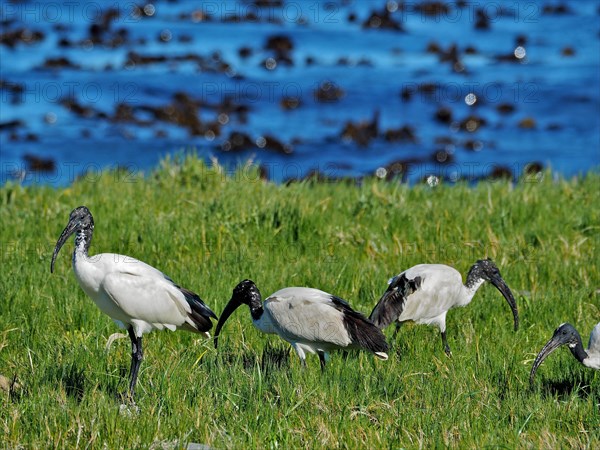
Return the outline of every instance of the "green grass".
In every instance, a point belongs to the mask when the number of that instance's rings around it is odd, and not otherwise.
[[[375,448],[459,447],[464,448],[592,448],[600,446],[600,373],[580,366],[565,348],[555,353],[539,369],[535,389],[529,389],[528,376],[532,360],[559,324],[568,320],[580,330],[586,343],[593,325],[600,320],[600,275],[598,253],[600,234],[600,175],[594,173],[569,181],[523,180],[515,186],[505,181],[481,183],[477,186],[408,186],[367,179],[359,186],[347,182],[276,185],[258,180],[255,169],[244,169],[229,177],[191,157],[183,161],[171,160],[144,178],[117,171],[84,177],[67,188],[5,186],[0,189],[1,269],[0,274],[0,374],[21,385],[0,393],[0,448],[163,448],[175,443],[197,442],[220,448],[358,447]],[[406,325],[392,344],[389,361],[378,361],[368,354],[334,355],[323,375],[316,357],[310,354],[306,371],[288,345],[276,336],[264,336],[253,328],[247,308],[238,310],[224,328],[218,353],[202,336],[184,332],[156,332],[145,336],[145,354],[137,389],[138,414],[120,414],[118,394],[126,391],[130,341],[119,339],[108,353],[103,348],[109,335],[119,330],[78,287],[71,266],[72,240],[63,247],[52,276],[49,269],[51,252],[72,208],[85,203],[94,214],[96,226],[90,254],[112,252],[134,256],[164,271],[180,284],[197,292],[218,315],[222,311],[236,283],[245,278],[253,278],[265,296],[285,286],[314,286],[347,299],[355,308],[368,314],[393,275],[419,262],[449,263],[464,273],[477,258],[493,257],[518,300],[522,328],[513,333],[511,312],[496,289],[485,284],[468,307],[448,313],[448,336],[454,357],[445,357],[437,328]]]

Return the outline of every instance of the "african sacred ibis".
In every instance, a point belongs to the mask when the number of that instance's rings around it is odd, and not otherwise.
[[[68,238],[75,232],[75,247],[72,260],[75,276],[81,288],[96,304],[104,313],[108,315],[120,326],[127,329],[132,345],[129,392],[132,401],[140,365],[143,358],[142,335],[156,329],[161,330],[166,328],[171,330],[182,329],[195,332],[202,332],[209,338],[208,330],[212,327],[211,318],[217,319],[215,314],[207,307],[197,294],[177,285],[167,276],[151,266],[127,256],[106,253],[89,256],[88,251],[91,243],[94,227],[94,219],[86,206],[80,206],[72,211],[67,225],[60,236],[54,250],[51,262],[51,272],[53,272],[55,260],[60,250]]]
[[[418,324],[437,325],[440,330],[445,351],[450,357],[451,353],[446,336],[446,313],[452,308],[467,305],[484,281],[489,281],[501,292],[509,304],[514,317],[514,329],[517,330],[519,322],[516,302],[510,289],[502,278],[496,265],[489,259],[479,260],[472,266],[467,275],[466,284],[463,285],[461,274],[455,269],[446,265],[436,264],[420,264],[412,267],[391,279],[388,288],[373,310],[369,318],[382,329],[396,320],[396,333],[403,322],[412,321]]]
[[[568,345],[571,352],[576,359],[585,366],[594,369],[600,369],[600,323],[596,324],[591,333],[587,350],[584,350],[580,335],[576,329],[569,323],[562,323],[554,332],[552,337],[541,350],[534,361],[530,374],[530,383],[533,384],[535,375],[538,368],[546,357],[562,345]]]
[[[328,352],[337,349],[363,349],[371,352],[380,359],[387,359],[387,343],[383,333],[360,313],[353,310],[347,302],[340,298],[317,289],[302,287],[290,287],[279,290],[268,297],[263,303],[260,291],[252,280],[243,280],[234,288],[232,296],[222,313],[215,331],[215,348],[218,344],[218,336],[225,322],[236,309],[244,303],[249,306],[254,326],[264,333],[278,334],[281,338],[289,342],[297,353],[303,366],[305,365],[306,352],[318,353],[322,370],[329,357]]]

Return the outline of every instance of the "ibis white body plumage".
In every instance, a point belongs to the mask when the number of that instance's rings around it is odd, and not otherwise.
[[[579,362],[585,366],[593,369],[600,370],[600,323],[596,324],[591,333],[589,341],[588,348],[584,349],[581,337],[577,330],[570,323],[562,323],[555,331],[551,339],[545,345],[539,353],[534,361],[530,374],[530,383],[533,384],[536,372],[543,360],[562,345],[567,345],[573,355]]]
[[[132,343],[132,361],[130,375],[130,394],[132,399],[139,369],[143,357],[142,346],[142,335],[155,330],[169,329],[173,331],[183,329],[208,335],[208,331],[212,326],[211,318],[216,318],[215,314],[207,307],[197,294],[177,285],[168,277],[160,271],[149,265],[133,258],[118,254],[106,253],[89,256],[88,251],[92,238],[94,226],[93,218],[88,208],[81,206],[72,211],[68,225],[63,231],[56,245],[51,262],[51,272],[59,251],[69,237],[76,232],[75,249],[73,253],[73,267],[76,279],[84,292],[95,302],[99,309],[110,317],[119,325],[127,330]]]
[[[381,331],[361,314],[355,311],[343,300],[321,290],[303,287],[291,287],[282,289],[269,296],[263,303],[257,288],[251,280],[244,280],[235,289],[231,300],[223,311],[215,332],[215,346],[222,326],[235,309],[242,304],[249,304],[254,326],[262,332],[279,335],[283,339],[290,343],[304,364],[307,352],[319,355],[323,367],[330,351],[341,349],[366,349],[382,359],[387,359],[387,344]]]
[[[90,257],[78,251],[73,261],[73,267],[76,279],[84,292],[95,302],[99,309],[110,317],[122,328],[133,327],[136,337],[154,330],[168,329],[174,331],[180,327],[192,331],[199,331],[191,318],[192,309],[183,292],[163,273],[143,262],[123,255],[107,253],[99,254]],[[201,331],[208,337],[208,332]]]
[[[397,324],[396,332],[402,323],[409,321],[419,324],[434,325],[440,329],[444,348],[447,354],[451,354],[446,335],[446,314],[452,308],[464,306],[470,303],[480,286],[486,281],[492,282],[504,296],[509,304],[513,313],[515,331],[518,327],[518,314],[515,300],[510,290],[502,278],[495,264],[490,260],[479,260],[471,268],[464,285],[461,274],[455,269],[449,266],[440,264],[420,264],[412,267],[391,279],[388,288],[371,313],[370,318],[376,325],[383,329],[393,322]]]
[[[412,321],[418,324],[433,325],[438,326],[442,332],[446,330],[445,320],[447,312],[454,307],[466,306],[472,299],[483,280],[478,281],[474,286],[470,287],[463,285],[461,274],[454,268],[439,264],[420,264],[409,269],[402,273],[408,280],[421,279],[419,287],[410,296],[410,300],[406,302],[403,310],[396,320],[399,322]]]
[[[582,362],[584,366],[598,370],[600,370],[600,321],[593,329],[590,338],[587,350],[586,352],[588,356]]]
[[[305,359],[305,352],[318,354],[341,348],[351,347],[353,343],[351,336],[344,326],[344,313],[336,308],[331,299],[331,295],[318,289],[297,287],[291,287],[279,290],[267,298],[263,303],[264,313],[259,319],[252,321],[256,328],[266,333],[276,334],[291,344],[301,359]]]

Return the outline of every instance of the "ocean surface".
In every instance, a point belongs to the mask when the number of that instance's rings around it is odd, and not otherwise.
[[[538,173],[543,167],[567,177],[600,169],[600,4],[596,1],[397,2],[393,1],[159,1],[147,2],[3,1],[0,7],[1,32],[0,53],[0,184],[11,180],[60,186],[101,169],[121,167],[132,173],[151,171],[165,156],[193,152],[208,160],[215,159],[230,169],[251,160],[261,165],[263,175],[280,183],[313,175],[326,179],[372,175],[411,181],[477,179]]]

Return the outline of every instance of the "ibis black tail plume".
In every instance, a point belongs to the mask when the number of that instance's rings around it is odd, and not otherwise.
[[[208,332],[212,327],[212,323],[211,318],[218,319],[216,315],[202,300],[197,294],[189,290],[176,285],[175,285],[183,294],[191,308],[191,312],[188,314],[200,332]]]
[[[332,300],[336,308],[343,313],[344,326],[349,334],[352,341],[355,346],[372,352],[380,358],[387,359],[388,344],[382,331],[372,322],[362,314],[352,309],[346,301],[332,295]]]

